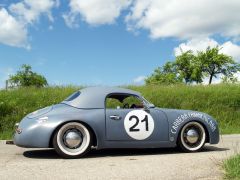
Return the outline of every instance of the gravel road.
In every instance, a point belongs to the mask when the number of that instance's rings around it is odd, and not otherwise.
[[[69,160],[61,159],[52,149],[25,149],[17,147],[14,145],[7,145],[0,142],[0,179],[52,179],[137,179],[165,179],[221,179],[223,172],[221,168],[221,164],[223,160],[232,155],[240,152],[240,135],[222,135],[219,145],[213,146],[207,145],[202,152],[194,153],[181,153],[174,149],[130,149],[120,150],[122,149],[93,151],[88,154],[85,158]]]

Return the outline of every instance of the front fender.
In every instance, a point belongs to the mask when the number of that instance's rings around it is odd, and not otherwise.
[[[79,109],[66,105],[57,105],[53,110],[46,114],[44,114],[44,117],[48,117],[48,120],[41,122],[37,120],[42,117],[30,118],[26,117],[20,122],[19,127],[22,131],[21,134],[15,133],[14,140],[15,144],[22,147],[44,148],[48,148],[50,144],[51,139],[56,129],[60,127],[61,125],[71,121],[77,121],[82,122],[88,125],[96,136],[97,140],[101,143],[104,139],[105,127],[105,118],[103,109]]]
[[[191,121],[195,121],[201,123],[204,127],[206,131],[208,138],[208,142],[211,144],[217,144],[219,141],[219,130],[217,122],[212,117],[207,114],[199,112],[194,111],[180,110],[175,110],[174,112],[169,110],[166,113],[168,117],[169,123],[169,133],[170,141],[177,143],[177,140],[183,126],[187,123]]]
[[[52,133],[56,126],[57,127],[58,126],[58,122],[39,122],[35,119],[31,119],[26,117],[22,119],[22,120],[20,123],[18,128],[21,129],[21,133],[19,133],[15,132],[14,139],[14,144],[21,147],[32,148],[48,148],[49,146],[49,140]]]

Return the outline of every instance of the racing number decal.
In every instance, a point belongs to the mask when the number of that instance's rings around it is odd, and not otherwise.
[[[128,135],[134,139],[139,140],[143,140],[149,137],[152,133],[154,129],[154,121],[151,115],[146,112],[142,110],[135,110],[128,113],[124,120],[124,126],[126,131]]]
[[[136,128],[136,127],[139,123],[139,118],[136,116],[134,115],[129,118],[130,122],[132,119],[136,119],[136,123],[128,130],[132,131],[139,131],[141,130]],[[148,131],[149,130],[148,125],[148,115],[146,115],[144,119],[140,121],[143,122],[145,121],[146,123],[146,131]]]

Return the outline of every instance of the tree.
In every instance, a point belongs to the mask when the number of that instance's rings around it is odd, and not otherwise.
[[[197,53],[199,54],[197,56],[199,62],[201,63],[201,68],[202,72],[209,76],[209,84],[213,83],[212,82],[213,77],[217,77],[218,74],[222,74],[227,77],[232,77],[234,73],[240,71],[240,65],[235,62],[232,57],[221,53],[219,47],[212,48],[208,47],[205,52],[202,51]]]
[[[176,67],[176,68],[181,77],[184,79],[187,84],[189,84],[195,81],[195,82],[200,83],[202,82],[202,75],[203,77],[200,67],[201,67],[199,62],[198,62],[196,57],[191,50],[190,50],[186,52],[182,52],[182,54],[176,57],[176,63],[175,61]]]
[[[10,86],[15,87],[15,86],[26,87],[30,86],[43,87],[47,85],[48,85],[47,81],[44,76],[38,74],[32,71],[32,67],[29,65],[24,64],[20,67],[22,68],[14,75],[11,75],[9,79]]]
[[[159,67],[156,69],[155,69],[153,74],[147,78],[145,80],[146,84],[170,84],[181,83],[182,81],[182,79],[177,73],[175,64],[171,62],[167,62],[163,67]]]
[[[233,84],[238,83],[238,81],[237,77],[231,76],[225,76],[220,79],[222,79],[222,83],[229,83],[227,84],[231,83]]]

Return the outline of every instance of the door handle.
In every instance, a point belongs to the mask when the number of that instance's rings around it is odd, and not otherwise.
[[[122,117],[117,115],[114,115],[110,116],[111,119],[116,120],[121,120],[122,118]]]

